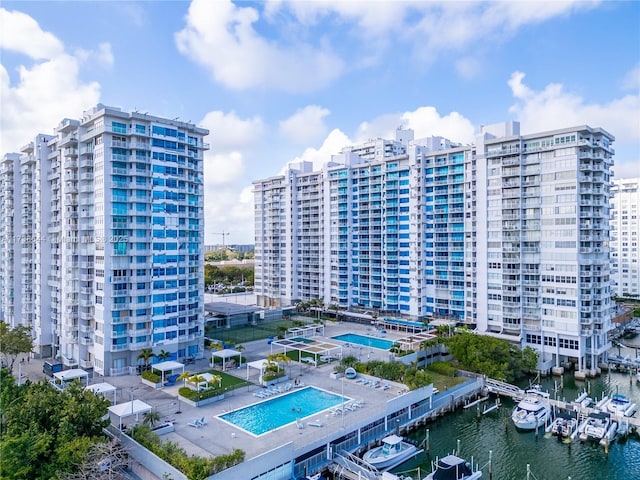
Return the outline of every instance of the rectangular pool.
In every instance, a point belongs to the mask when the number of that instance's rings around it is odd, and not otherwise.
[[[390,350],[394,342],[389,340],[366,336],[357,334],[349,333],[332,337],[331,338],[345,342],[361,345],[384,350]]]
[[[296,420],[311,416],[347,401],[351,399],[314,387],[306,387],[273,397],[253,405],[234,410],[224,414],[218,415],[218,418],[243,430],[255,436],[259,436],[287,425],[296,422]]]

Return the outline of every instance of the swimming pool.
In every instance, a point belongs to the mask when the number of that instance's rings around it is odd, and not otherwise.
[[[392,347],[394,342],[388,340],[372,337],[357,334],[349,333],[347,334],[339,335],[331,338],[342,341],[360,345],[367,346],[384,350],[388,350]]]
[[[244,430],[253,435],[259,436],[287,425],[296,422],[296,420],[311,416],[347,401],[351,399],[314,387],[307,387],[277,396],[253,405],[235,410],[217,416],[222,420]]]

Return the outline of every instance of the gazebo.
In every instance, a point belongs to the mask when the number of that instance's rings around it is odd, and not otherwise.
[[[152,370],[157,370],[161,372],[162,384],[164,385],[166,378],[166,372],[170,372],[168,373],[171,374],[179,370],[182,374],[184,371],[184,364],[179,362],[173,361],[164,361],[151,365]]]
[[[246,377],[247,381],[249,378],[249,369],[252,368],[259,370],[260,377],[264,373],[264,369],[268,364],[269,363],[267,359],[260,359],[262,360],[258,360],[246,363]]]
[[[134,400],[109,407],[109,414],[111,419],[111,423],[115,425],[113,421],[117,416],[119,429],[122,430],[122,419],[135,416],[135,422],[139,421],[139,415],[152,411],[152,407],[143,401],[134,399]]]
[[[85,386],[88,385],[88,381],[89,373],[82,369],[70,369],[54,373],[54,385],[58,388],[62,390],[71,382],[77,379],[81,381]]]
[[[239,364],[242,364],[242,359],[241,352],[237,350],[231,349],[224,349],[222,350],[212,351],[212,364],[214,357],[221,358],[223,363],[222,370],[225,371],[226,369],[226,361],[227,359],[239,356],[240,357]]]
[[[115,386],[114,386],[109,383],[103,382],[105,383],[98,383],[85,387],[85,390],[89,390],[93,392],[98,395],[102,395],[106,397],[107,394],[113,394],[113,398],[112,403],[116,403],[117,394],[117,390]]]

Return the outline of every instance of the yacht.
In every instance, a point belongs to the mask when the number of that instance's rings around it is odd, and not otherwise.
[[[414,445],[406,441],[401,437],[395,434],[383,438],[381,446],[373,448],[364,453],[362,459],[370,465],[380,470],[386,470],[398,465],[421,451]]]
[[[473,465],[456,455],[450,454],[436,461],[434,471],[425,477],[423,480],[475,480],[482,477],[482,473],[479,469],[474,471]]]
[[[530,389],[525,392],[525,396],[514,409],[512,413],[512,419],[516,427],[522,430],[533,430],[544,425],[550,416],[549,394],[536,389]]]

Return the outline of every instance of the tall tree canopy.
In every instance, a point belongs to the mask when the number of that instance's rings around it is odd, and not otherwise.
[[[526,371],[534,370],[537,363],[538,355],[530,346],[522,350],[515,345],[506,341],[492,337],[462,331],[445,340],[450,352],[465,369],[486,375],[497,380],[511,381],[519,377]]]
[[[31,334],[31,328],[26,326],[20,325],[12,328],[6,323],[0,320],[0,353],[4,358],[7,364],[8,368],[12,371],[18,355],[32,352],[33,347],[33,340]]]
[[[108,420],[101,420],[106,415],[109,404],[108,400],[85,389],[76,381],[60,392],[48,383],[30,383],[18,387],[5,372],[0,380],[0,471],[3,479],[26,480],[55,480],[62,474],[73,471],[86,460],[87,454],[96,443],[105,441],[102,429],[108,424]]]

